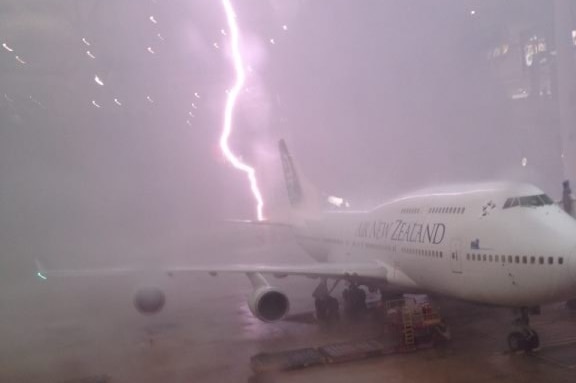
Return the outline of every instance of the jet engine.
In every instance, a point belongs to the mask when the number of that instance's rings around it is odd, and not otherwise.
[[[261,286],[253,291],[253,292],[248,298],[248,303],[250,310],[254,316],[263,321],[268,322],[272,322],[280,320],[286,315],[289,310],[289,301],[287,296],[282,292],[270,286]]]
[[[135,307],[140,313],[149,315],[154,314],[160,312],[163,308],[165,304],[166,300],[164,292],[160,288],[154,287],[145,287],[147,288],[142,288],[135,293],[133,301]]]

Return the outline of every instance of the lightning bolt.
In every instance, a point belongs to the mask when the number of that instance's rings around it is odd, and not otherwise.
[[[236,20],[236,15],[230,0],[222,0],[222,4],[224,8],[230,33],[230,37],[232,56],[234,67],[236,74],[236,80],[233,87],[228,94],[224,114],[223,130],[221,134],[219,143],[221,151],[227,160],[231,163],[234,168],[246,173],[248,178],[252,194],[256,202],[257,216],[258,220],[264,220],[263,211],[264,201],[260,190],[258,186],[255,169],[244,162],[234,154],[230,148],[228,141],[232,131],[232,120],[236,101],[245,82],[246,78],[242,57],[239,46],[239,29]]]

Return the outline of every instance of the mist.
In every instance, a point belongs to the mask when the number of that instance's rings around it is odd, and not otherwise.
[[[41,258],[51,265],[73,267],[101,267],[116,265],[217,262],[231,259],[214,251],[214,242],[239,240],[221,222],[227,219],[255,219],[255,205],[245,176],[231,167],[218,147],[227,92],[234,82],[226,22],[220,2],[206,0],[186,1],[122,0],[113,2],[9,0],[0,5],[0,87],[0,241],[2,245],[0,277],[8,284],[31,279],[35,273],[34,258]],[[297,1],[235,1],[248,79],[238,100],[231,143],[233,150],[256,169],[265,200],[265,214],[274,216],[288,207],[276,142],[283,137],[307,178],[324,191],[346,198],[362,208],[417,188],[449,183],[501,180],[533,182],[557,200],[563,176],[560,133],[546,110],[533,119],[534,107],[511,100],[508,82],[487,56],[505,41],[522,62],[522,42],[513,41],[510,24],[517,23],[536,33],[550,33],[540,19],[545,6],[535,1],[351,1],[347,0]]]

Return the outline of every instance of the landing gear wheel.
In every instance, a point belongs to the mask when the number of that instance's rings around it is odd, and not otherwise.
[[[520,332],[513,332],[508,335],[508,344],[510,351],[515,352],[522,350],[524,350],[526,345],[525,336]]]
[[[361,314],[367,310],[366,301],[366,295],[365,291],[357,286],[352,285],[343,291],[343,295],[346,313],[351,317],[355,317]]]
[[[331,296],[325,296],[327,297],[315,299],[315,304],[316,318],[320,323],[325,324],[331,324],[338,321],[340,317],[339,310],[339,303],[337,299]]]
[[[530,352],[539,347],[540,343],[538,334],[534,330],[530,329],[526,329],[523,331],[516,331],[509,334],[508,339],[508,344],[510,351],[515,352],[519,351],[523,351]]]
[[[331,296],[330,295],[327,299],[327,310],[329,321],[331,323],[339,321],[340,317],[339,307],[339,303],[337,299]]]
[[[537,333],[533,330],[530,330],[530,336],[527,340],[527,345],[525,349],[525,351],[530,352],[538,348],[539,348],[540,344],[539,337]]]

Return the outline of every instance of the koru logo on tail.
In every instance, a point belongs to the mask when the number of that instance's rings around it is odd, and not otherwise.
[[[290,202],[292,206],[296,206],[301,202],[302,198],[302,192],[299,180],[290,155],[288,152],[285,142],[282,139],[279,143],[279,145],[284,175],[287,191]]]

